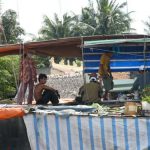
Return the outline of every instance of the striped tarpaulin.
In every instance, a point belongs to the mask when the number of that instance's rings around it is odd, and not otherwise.
[[[141,65],[146,65],[144,66],[148,69],[146,70],[150,70],[150,48],[148,45],[145,53],[144,52],[144,47],[142,46],[127,46],[129,47],[123,46],[117,46],[119,47],[114,47],[114,51],[115,51],[112,58],[111,59],[111,64],[110,64],[112,72],[130,71],[137,71]],[[83,53],[84,73],[98,72],[98,71],[100,64],[100,59],[101,55],[107,51],[108,51],[109,47],[101,48],[97,48],[92,47],[94,48],[85,48],[83,49]]]
[[[145,150],[143,149],[150,150],[150,118],[124,118],[110,117],[86,116],[64,115],[58,116],[60,115],[36,114],[30,114],[23,117],[26,125],[27,131],[28,136],[32,150]]]

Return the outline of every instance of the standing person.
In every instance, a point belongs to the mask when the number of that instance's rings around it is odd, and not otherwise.
[[[103,94],[103,99],[106,100],[108,100],[108,93],[112,88],[113,90],[113,78],[110,67],[110,60],[113,54],[113,52],[109,51],[107,52],[106,52],[103,54],[102,55],[100,61],[99,72],[100,80],[104,81],[103,82],[104,87],[105,91],[104,96]]]
[[[25,97],[25,94],[28,86],[29,91],[27,99],[27,103],[30,104],[32,104],[33,96],[33,92],[34,82],[38,81],[37,80],[36,66],[35,63],[31,57],[30,54],[25,53],[22,57],[21,59],[19,71],[20,85],[20,86],[17,96],[17,102],[18,104],[22,104],[23,101]]]
[[[47,77],[46,74],[39,74],[38,81],[40,82],[35,86],[34,91],[34,97],[36,101],[36,104],[46,104],[50,101],[51,101],[53,105],[57,105],[59,102],[60,95],[59,95],[58,91],[53,88],[46,85],[45,85],[47,81]]]
[[[150,85],[150,72],[146,70],[147,69],[143,66],[145,65],[141,65],[139,68],[138,74],[137,74],[134,76],[138,78],[137,79],[134,86],[135,90],[138,90],[143,91],[143,90],[145,87]]]

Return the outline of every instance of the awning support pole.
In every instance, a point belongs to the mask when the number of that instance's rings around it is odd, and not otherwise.
[[[146,67],[146,43],[145,41],[144,43],[144,88],[146,84],[146,70],[145,69],[146,69],[145,65]],[[145,39],[144,37],[144,42],[145,40]]]

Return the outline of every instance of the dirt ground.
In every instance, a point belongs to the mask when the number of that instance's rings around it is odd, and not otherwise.
[[[82,76],[83,68],[83,67],[70,66],[57,64],[53,64],[53,68],[51,72],[51,75],[55,75],[53,76],[57,75],[55,74],[63,76],[64,75],[73,75],[77,73],[80,73]],[[128,79],[129,77],[129,72],[118,72],[116,73],[117,72],[113,73],[112,72],[114,79]],[[60,99],[60,103],[63,104],[68,103],[74,101],[74,98],[70,97],[66,97],[68,98],[62,98]]]
[[[52,71],[51,73],[54,74],[69,74],[77,72],[82,72],[83,71],[83,67],[72,66],[66,65],[57,64],[53,64]]]
[[[73,66],[63,65],[57,64],[53,64],[52,74],[61,74],[59,75],[68,74],[72,74],[76,72],[82,73],[83,71],[83,66],[79,67]],[[129,78],[129,74],[131,73],[128,72],[114,72],[113,74],[112,72],[114,79],[128,79]]]
[[[48,82],[48,85],[51,86],[59,91],[61,96],[60,102],[63,103],[69,102],[71,99],[71,102],[74,98],[74,93],[77,94],[78,92],[79,87],[83,85],[83,81],[84,82],[82,77],[83,71],[83,66],[79,67],[75,66],[76,65],[72,66],[60,64],[57,64],[53,63],[50,75]],[[119,72],[115,73],[112,73],[115,80],[116,79],[128,79],[129,77],[129,73],[127,72]],[[64,90],[64,86],[66,87]],[[77,76],[79,77],[74,77]]]

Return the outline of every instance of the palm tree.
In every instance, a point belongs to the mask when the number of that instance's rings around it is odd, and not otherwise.
[[[62,20],[58,18],[58,15],[56,14],[54,14],[54,21],[48,18],[48,16],[44,16],[43,26],[42,27],[39,32],[40,35],[41,33],[41,37],[39,38],[46,40],[53,39],[57,39],[67,37],[71,37],[75,36],[75,34],[77,30],[76,25],[78,21],[78,17],[75,15],[74,14],[71,16],[66,13],[63,16]],[[54,60],[57,64],[58,63],[60,62],[62,58],[60,57],[55,57]],[[64,58],[66,59],[65,62],[67,62],[67,60],[71,60],[70,62],[72,62],[72,58],[71,59],[69,58]]]
[[[1,19],[2,17],[2,24],[5,35],[4,40],[6,39],[8,41],[4,41],[11,44],[13,43],[17,43],[22,42],[22,38],[21,40],[20,36],[25,34],[25,32],[23,28],[21,28],[19,22],[17,20],[17,13],[13,10],[10,9],[6,11],[2,14]]]
[[[89,1],[89,7],[84,8],[82,9],[82,13],[81,22],[83,22],[93,27],[94,31],[92,34],[96,35],[101,34],[120,34],[120,33],[129,31],[130,29],[131,18],[129,16],[131,12],[129,13],[125,13],[121,10],[128,4],[125,2],[121,4],[116,3],[116,0],[96,0],[96,8],[93,7],[93,2],[90,0]]]
[[[82,15],[78,16],[74,14],[70,17],[66,12],[63,16],[63,18],[61,21],[58,17],[56,13],[54,16],[54,21],[45,16],[44,17],[43,27],[41,28],[40,33],[44,39],[47,39],[56,38],[56,39],[64,37],[81,36],[93,35],[110,34],[119,34],[123,32],[129,32],[130,30],[130,24],[132,20],[131,20],[130,16],[129,16],[131,12],[127,13],[123,12],[123,9],[126,7],[127,3],[125,2],[121,4],[119,4],[114,0],[96,0],[96,7],[94,7],[93,1],[89,0],[89,6],[82,9]]]
[[[76,15],[72,16],[70,16],[66,13],[65,13],[62,20],[59,19],[57,14],[54,14],[54,21],[50,19],[46,15],[44,16],[43,27],[41,28],[39,33],[42,35],[43,39],[52,39],[56,38],[55,39],[67,37],[74,36],[73,31],[74,27],[75,28],[77,20],[78,19]]]
[[[95,29],[97,25],[97,17],[96,10],[95,10],[92,2],[90,0],[89,2],[89,6],[82,9],[82,13],[80,17],[79,16],[80,23],[79,21],[78,25],[80,28],[81,33],[82,37],[84,35],[88,36],[89,35],[93,35],[93,34],[95,31]]]
[[[40,39],[48,40],[49,39],[55,39],[67,37],[80,36],[94,35],[109,34],[120,34],[120,33],[129,31],[130,27],[130,24],[131,20],[129,16],[130,13],[125,13],[121,10],[126,6],[126,3],[118,4],[117,5],[116,0],[96,0],[96,7],[94,7],[93,1],[89,0],[89,6],[82,9],[82,15],[78,16],[74,14],[69,16],[66,12],[63,16],[62,20],[58,18],[57,14],[54,15],[54,20],[49,19],[46,15],[44,18],[43,25],[39,32],[41,35]],[[59,58],[55,59],[58,63],[60,60]]]

